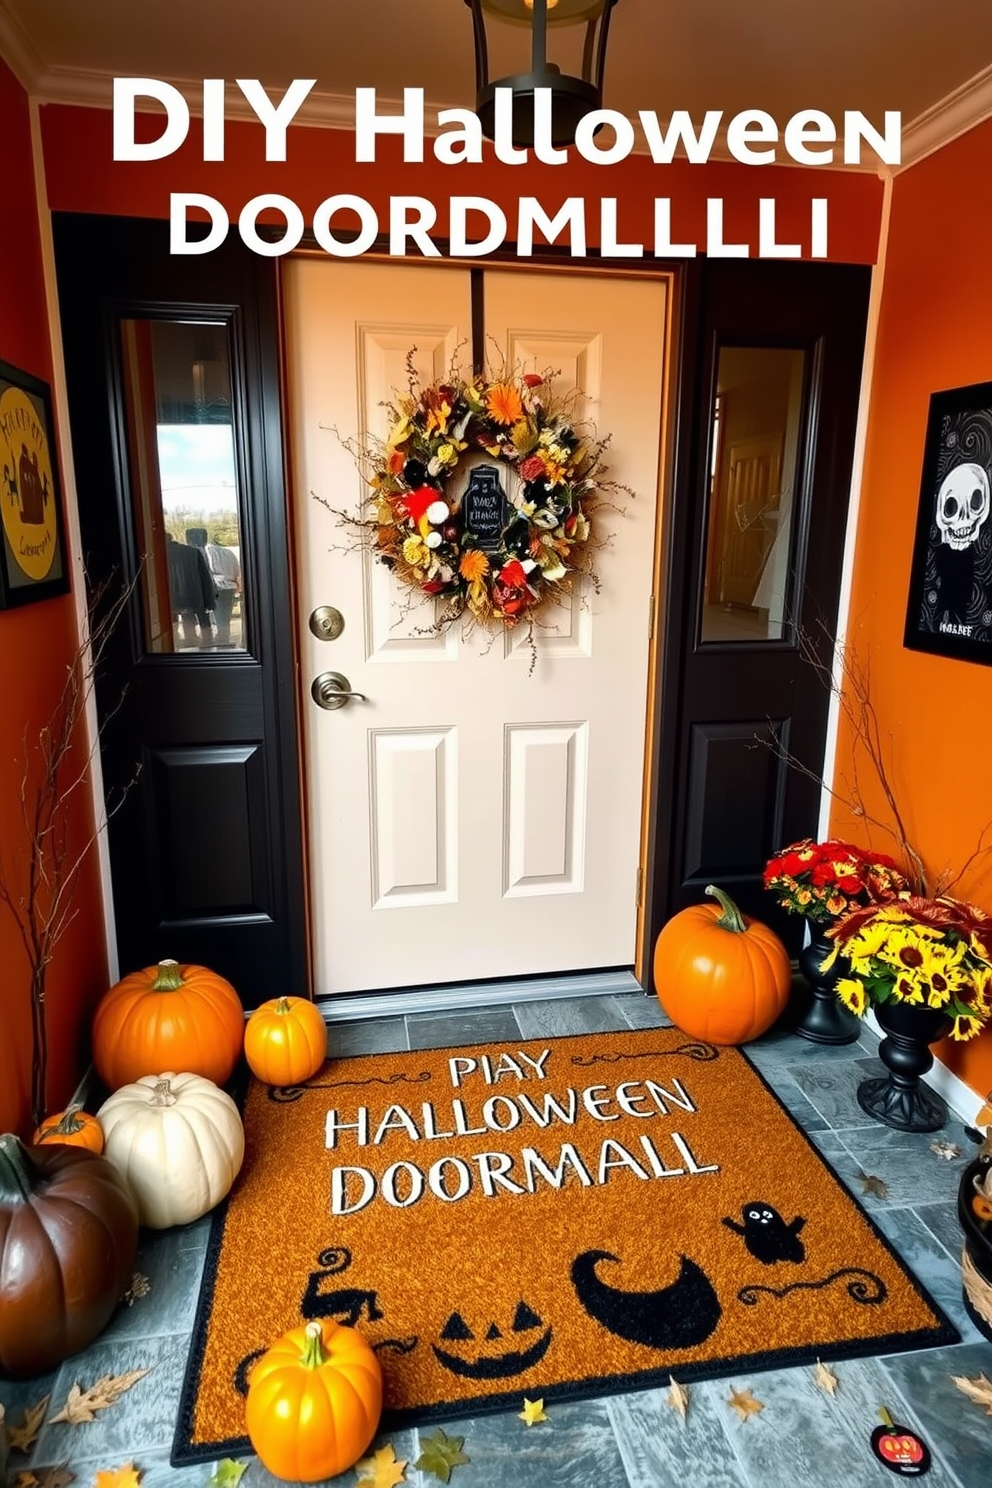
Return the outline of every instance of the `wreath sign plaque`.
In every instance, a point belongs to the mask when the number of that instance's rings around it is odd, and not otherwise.
[[[507,501],[500,482],[500,473],[497,467],[487,463],[478,465],[471,471],[467,489],[462,499],[464,530],[468,540],[473,540],[478,549],[488,554],[498,553],[507,514]]]

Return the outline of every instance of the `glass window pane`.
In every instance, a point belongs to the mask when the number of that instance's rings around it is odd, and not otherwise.
[[[228,329],[226,323],[133,319],[121,322],[131,479],[132,514],[141,566],[140,577],[146,651],[154,654],[181,653],[210,656],[246,649],[241,556],[241,526],[232,405]]]
[[[725,346],[720,349],[710,445],[711,461],[701,628],[701,642],[750,642],[782,639],[791,596],[790,552],[804,385],[805,352],[795,349]]]

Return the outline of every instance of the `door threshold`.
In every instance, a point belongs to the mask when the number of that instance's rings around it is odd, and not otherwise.
[[[509,1004],[576,997],[626,995],[644,990],[629,969],[610,970],[439,986],[434,985],[409,989],[334,995],[314,999],[326,1023],[434,1012],[447,1013]]]

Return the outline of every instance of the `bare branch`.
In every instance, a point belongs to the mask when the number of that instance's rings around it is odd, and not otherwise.
[[[26,728],[23,739],[23,765],[19,795],[20,817],[26,845],[26,875],[6,866],[0,855],[0,903],[10,910],[29,963],[33,1047],[31,1097],[33,1121],[40,1123],[46,1113],[47,1083],[47,1028],[45,1008],[46,976],[60,940],[79,911],[73,900],[79,876],[110,816],[122,804],[133,779],[110,810],[88,831],[81,846],[74,850],[69,836],[76,794],[87,786],[103,730],[116,708],[105,715],[88,749],[83,738],[86,719],[95,688],[97,671],[113,632],[132,596],[134,582],[112,591],[109,583],[95,588],[88,632],[80,638],[47,721],[40,726],[33,744]]]
[[[841,785],[827,784],[822,775],[793,754],[774,736],[755,735],[755,740],[773,751],[788,766],[826,790],[831,798],[856,818],[884,833],[895,844],[916,894],[928,895],[949,893],[977,863],[992,853],[992,820],[980,832],[976,846],[956,875],[931,877],[923,857],[912,840],[894,787],[890,763],[894,744],[893,736],[883,731],[872,693],[870,661],[861,657],[850,644],[838,640],[821,620],[811,629],[798,624],[794,627],[801,660],[811,668],[818,681],[835,699],[852,737],[851,778]],[[885,815],[868,810],[861,782],[866,770],[885,803]]]

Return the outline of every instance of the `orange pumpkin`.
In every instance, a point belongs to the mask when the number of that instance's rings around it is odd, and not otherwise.
[[[103,1152],[104,1144],[103,1132],[95,1116],[86,1113],[77,1105],[71,1105],[64,1111],[47,1118],[35,1131],[32,1140],[32,1145],[59,1144],[82,1147],[99,1155]]]
[[[361,1457],[375,1436],[382,1407],[382,1372],[371,1346],[357,1330],[325,1319],[291,1330],[270,1347],[250,1370],[246,1406],[246,1427],[253,1448],[267,1470],[276,1477],[299,1482],[313,1482],[343,1473]]]
[[[243,1046],[244,1012],[232,984],[207,968],[164,960],[157,965],[127,975],[105,994],[96,1009],[92,1029],[93,1062],[102,1080],[112,1090],[165,1070],[197,1074],[222,1085],[230,1076]]]
[[[284,996],[264,1003],[249,1016],[244,1033],[245,1056],[253,1074],[260,1080],[272,1086],[295,1085],[307,1080],[320,1069],[326,1057],[327,1031],[322,1015],[314,1004],[305,998]]]
[[[767,926],[743,916],[725,892],[711,885],[706,889],[719,903],[694,905],[675,915],[663,928],[655,946],[654,967],[655,990],[665,1011],[677,1026],[692,1036],[720,1045],[741,1044],[761,1035],[778,1019],[788,1001],[792,976],[789,955],[779,938]]]
[[[972,1194],[971,1203],[972,1209],[977,1218],[984,1223],[992,1222],[992,1202],[981,1193]]]

